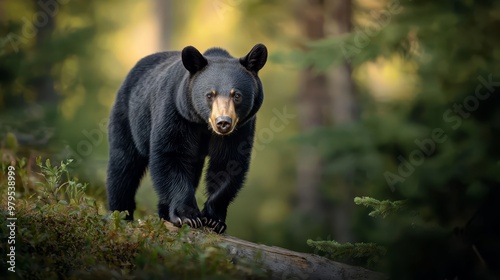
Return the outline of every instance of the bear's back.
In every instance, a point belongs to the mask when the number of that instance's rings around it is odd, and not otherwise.
[[[153,81],[150,80],[162,72],[161,70],[166,68],[180,59],[180,52],[176,51],[169,51],[167,52],[160,52],[153,54],[147,56],[138,61],[128,74],[118,94],[118,98],[125,101],[126,104],[130,98],[130,96],[143,91],[142,89]],[[128,108],[128,104],[124,105]]]
[[[137,79],[134,81],[130,81],[135,85],[139,79],[143,78],[145,74],[155,71],[156,72],[161,72],[161,69],[164,69],[171,65],[180,59],[180,52],[176,51],[170,51],[166,52],[160,52],[153,54],[147,56],[141,59],[134,67],[131,72],[135,72],[133,76]],[[160,68],[160,71],[157,69]]]
[[[149,137],[152,124],[151,111],[156,107],[165,107],[164,104],[170,103],[169,109],[175,106],[172,102],[173,91],[177,82],[172,83],[172,77],[181,76],[183,72],[179,70],[179,66],[170,67],[180,61],[180,52],[170,51],[152,54],[141,59],[134,67],[131,71],[125,85],[123,100],[126,105],[126,114],[128,118],[132,135],[137,148],[141,154],[146,155],[149,149]]]

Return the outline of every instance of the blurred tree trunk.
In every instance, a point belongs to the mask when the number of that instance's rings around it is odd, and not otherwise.
[[[355,88],[351,76],[352,68],[347,62],[325,73],[317,73],[311,68],[303,70],[298,103],[298,111],[300,115],[300,128],[303,133],[318,127],[331,124],[328,120],[333,120],[335,125],[342,125],[358,119],[358,107],[355,95]],[[336,189],[335,193],[342,195],[338,200],[338,204],[331,206],[331,202],[327,204],[322,197],[321,184],[323,176],[321,156],[315,148],[305,146],[300,148],[297,172],[297,182],[298,206],[300,210],[319,218],[327,218],[328,225],[334,233],[334,239],[340,242],[353,241],[354,237],[351,230],[351,225],[354,209],[354,186],[353,182],[354,174],[346,174],[342,177],[337,179],[332,187]],[[330,36],[335,36],[352,31],[352,0],[329,1],[319,0],[309,0],[298,6],[301,24],[307,39],[312,40],[318,40]]]
[[[0,0],[0,21],[5,20],[4,13],[5,15],[4,11],[6,10],[5,7],[5,0]]]
[[[51,75],[52,71],[52,63],[50,60],[43,57],[38,58],[44,61],[41,67],[41,74],[37,76],[34,82],[34,86],[36,93],[36,101],[39,103],[51,106],[57,106],[57,102],[59,101],[59,96],[56,92],[54,86],[54,81]],[[36,17],[41,22],[34,23],[33,27],[36,31],[35,47],[38,53],[45,55],[49,53],[48,47],[46,44],[49,40],[55,28],[55,16],[48,13],[39,5],[38,0],[33,0],[36,14],[45,15],[45,17]],[[46,18],[46,21],[41,20]]]
[[[297,167],[297,182],[298,206],[300,211],[309,215],[313,215],[321,221],[325,216],[324,204],[322,202],[320,189],[322,176],[322,168],[321,159],[318,151],[312,147],[308,146],[301,146],[299,152],[299,159]],[[300,131],[305,132],[326,124],[325,111],[323,106],[328,103],[327,86],[325,74],[316,73],[311,67],[303,70],[301,74],[300,89],[298,100],[298,108]],[[300,23],[307,39],[312,40],[316,40],[324,38],[324,1],[320,0],[311,0],[300,3],[297,7],[300,18]]]
[[[154,5],[155,9],[155,12],[159,26],[160,50],[169,50],[172,46],[171,40],[172,36],[173,14],[173,5],[172,0],[156,0]]]
[[[346,61],[341,65],[334,68],[327,73],[327,85],[331,100],[331,116],[335,125],[341,125],[358,120],[359,116],[354,84],[352,78],[352,69],[350,63]],[[339,242],[348,242],[354,239],[351,228],[351,221],[353,220],[354,208],[354,170],[335,181],[334,187],[337,193],[343,196],[338,198],[339,203],[330,208],[331,218],[331,227],[335,234],[335,239]],[[353,4],[351,0],[331,1],[326,8],[328,29],[330,32],[329,36],[336,36],[352,31],[352,16]]]

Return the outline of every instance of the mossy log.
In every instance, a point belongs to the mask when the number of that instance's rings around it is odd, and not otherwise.
[[[326,279],[333,280],[364,279],[377,280],[388,279],[385,275],[380,273],[371,271],[364,268],[349,265],[333,261],[317,255],[297,252],[278,247],[253,243],[227,235],[220,235],[218,238],[221,243],[228,248],[228,252],[235,263],[239,260],[258,260],[259,264],[270,273],[273,279],[310,279],[319,280]],[[175,226],[170,223],[166,222],[166,226],[171,230],[179,230]]]

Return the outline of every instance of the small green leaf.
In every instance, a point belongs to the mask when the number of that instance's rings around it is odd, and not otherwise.
[[[16,137],[12,132],[8,132],[6,136],[5,144],[7,149],[11,150],[16,151],[18,147],[18,142]]]

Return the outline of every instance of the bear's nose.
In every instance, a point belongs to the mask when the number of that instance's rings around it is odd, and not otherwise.
[[[232,120],[230,117],[226,116],[219,116],[221,117],[217,117],[215,121],[216,121],[216,126],[219,132],[222,133],[228,133],[231,127]]]

